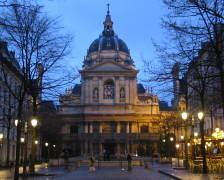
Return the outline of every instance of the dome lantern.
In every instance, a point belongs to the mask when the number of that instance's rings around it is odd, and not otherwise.
[[[104,26],[103,35],[107,36],[114,35],[113,26],[113,21],[111,19],[110,12],[109,8],[110,4],[107,4],[108,8],[106,17],[104,23],[103,21]]]

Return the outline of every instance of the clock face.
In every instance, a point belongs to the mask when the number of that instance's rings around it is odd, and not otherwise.
[[[113,99],[114,97],[114,86],[110,85],[104,85],[104,99]]]

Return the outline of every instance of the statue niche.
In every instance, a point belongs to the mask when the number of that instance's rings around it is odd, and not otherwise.
[[[103,95],[104,99],[114,99],[114,82],[111,80],[109,80],[104,83],[104,88]]]

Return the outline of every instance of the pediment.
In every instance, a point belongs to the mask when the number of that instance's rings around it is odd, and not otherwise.
[[[101,71],[105,72],[106,71],[111,72],[111,71],[115,72],[118,71],[120,72],[121,71],[126,72],[133,71],[134,69],[126,67],[123,65],[118,64],[111,62],[105,62],[107,63],[98,64],[88,69],[88,71],[95,71],[99,72]]]

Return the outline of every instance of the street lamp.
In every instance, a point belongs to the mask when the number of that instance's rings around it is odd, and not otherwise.
[[[172,137],[170,137],[170,141],[173,142],[174,138]]]
[[[196,132],[194,132],[194,136],[197,137],[198,137],[198,133]]]
[[[32,127],[35,128],[37,126],[38,122],[36,119],[32,119],[31,122]]]
[[[45,142],[45,146],[47,151],[46,152],[46,163],[48,161],[49,151],[49,147],[48,149],[49,143],[47,142]]]
[[[1,142],[4,136],[3,133],[0,133],[0,140]]]
[[[188,116],[187,112],[182,112],[182,114],[181,115],[183,120],[187,120]]]
[[[20,138],[21,146],[21,155],[22,161],[24,164],[24,146],[25,138],[23,137]]]
[[[35,145],[38,145],[39,141],[38,143],[38,140],[35,140]]]
[[[205,144],[204,131],[204,114],[201,110],[199,113],[198,111],[198,118],[200,121],[200,126],[201,142],[201,151],[203,159],[203,173],[207,173],[207,169],[206,154]]]
[[[25,138],[21,137],[20,141],[21,139],[21,143],[24,143],[25,142]]]
[[[182,112],[182,114],[181,115],[183,120],[185,124],[184,123],[185,137],[185,155],[186,165],[186,169],[188,169],[188,149],[187,145],[188,141],[188,135],[187,137],[188,134],[187,129],[188,123],[187,125],[188,113],[186,112]]]
[[[180,137],[181,140],[184,140],[184,136],[182,134]]]
[[[202,112],[198,112],[198,119],[201,121],[203,119],[204,115],[204,113]]]
[[[14,122],[16,127],[17,127],[19,122],[17,118]]]
[[[180,145],[178,144],[176,144],[177,154],[178,166],[179,168],[179,149]]]

